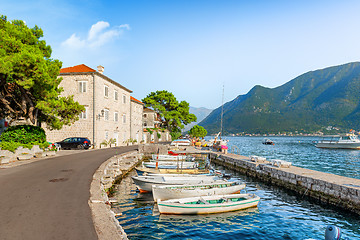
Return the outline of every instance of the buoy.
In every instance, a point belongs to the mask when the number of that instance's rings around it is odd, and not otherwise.
[[[341,230],[340,228],[333,225],[329,225],[326,227],[325,234],[325,240],[339,240],[341,237]]]

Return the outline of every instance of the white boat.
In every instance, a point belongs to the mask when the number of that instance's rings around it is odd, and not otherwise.
[[[360,139],[354,134],[345,134],[343,135],[338,135],[326,136],[322,137],[322,139],[317,142],[315,146],[319,148],[326,148],[345,149],[360,149]]]
[[[156,202],[159,200],[164,200],[182,198],[201,196],[218,195],[223,195],[236,193],[245,188],[246,184],[242,183],[238,181],[236,182],[231,182],[225,181],[223,182],[206,184],[186,185],[165,185],[155,186],[157,185],[152,186],[152,190],[154,201]]]
[[[195,162],[186,162],[180,161],[182,162],[170,161],[162,161],[156,162],[152,161],[150,162],[143,162],[143,166],[149,168],[168,169],[194,169],[198,167],[198,164]]]
[[[151,173],[152,174],[190,174],[194,175],[199,174],[206,174],[210,173],[210,170],[208,169],[200,169],[196,168],[192,169],[157,169],[153,168],[135,167],[136,171],[139,175]]]
[[[165,201],[158,200],[158,207],[160,214],[207,214],[227,212],[235,211],[253,207],[257,206],[261,198],[253,194],[231,194],[229,195],[225,195],[203,196],[187,198],[174,199],[164,200]]]
[[[177,161],[186,160],[187,158],[187,156],[185,155],[164,155],[152,154],[152,160],[157,161],[155,160],[162,161]]]
[[[192,144],[190,140],[188,139],[177,139],[173,141],[172,141],[170,145],[173,146],[191,146]]]
[[[161,176],[156,175],[158,176],[132,176],[132,178],[135,184],[140,191],[141,192],[151,192],[152,190],[152,185],[172,185],[193,184],[200,184],[211,183],[215,182],[218,178],[217,176],[207,175],[191,175],[183,177],[182,175],[176,176]]]
[[[267,138],[265,138],[264,140],[263,138],[262,144],[267,145],[274,145],[275,143],[271,140]]]

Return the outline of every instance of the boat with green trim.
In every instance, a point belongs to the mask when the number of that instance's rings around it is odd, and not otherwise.
[[[187,198],[175,199],[163,200],[165,201],[158,200],[158,209],[161,214],[182,214],[186,215],[205,214],[221,213],[226,212],[236,211],[253,207],[257,207],[257,206],[261,198],[253,194],[232,194],[228,195],[223,195],[203,196]]]
[[[218,195],[232,194],[236,193],[240,193],[240,191],[246,187],[246,184],[239,181],[232,181],[234,182],[226,181],[228,182],[216,183],[203,184],[187,185],[153,185],[152,188],[153,197],[155,202],[159,200],[163,200],[184,198],[201,196]]]

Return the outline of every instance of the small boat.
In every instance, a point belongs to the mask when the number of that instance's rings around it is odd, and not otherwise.
[[[263,138],[262,144],[267,145],[274,145],[275,143],[271,140],[267,138],[265,138],[264,140]]]
[[[160,214],[204,214],[221,213],[226,212],[236,211],[257,206],[261,198],[253,194],[231,194],[229,195],[224,195],[202,196],[188,198],[172,199],[162,201],[160,199],[157,204]]]
[[[180,169],[182,168],[176,169],[160,169],[141,167],[136,167],[135,169],[139,176],[145,173],[172,174],[196,174],[194,175],[201,174],[206,174],[210,173],[210,170],[208,169],[200,169],[196,168],[192,169]]]
[[[325,148],[344,149],[360,149],[360,139],[354,134],[345,134],[341,135],[337,135],[323,136],[322,139],[317,142],[315,146],[318,148]]]
[[[188,139],[177,139],[173,141],[172,141],[170,145],[173,146],[190,146],[192,145],[190,140]]]
[[[157,161],[155,160],[162,161],[179,161],[186,160],[187,158],[187,156],[183,155],[162,155],[152,154],[152,160]]]
[[[135,184],[140,191],[141,192],[151,192],[152,190],[152,185],[172,185],[195,184],[200,184],[211,183],[215,182],[218,178],[217,176],[209,175],[197,175],[181,176],[183,175],[175,176],[167,176],[161,175],[155,176],[152,175],[148,176],[132,176],[132,178]]]
[[[159,200],[164,200],[182,198],[201,196],[216,195],[220,195],[231,194],[236,193],[245,188],[246,184],[239,182],[240,181],[232,182],[225,181],[223,182],[206,184],[186,185],[168,185],[152,186],[152,190],[154,201],[156,202]]]
[[[198,164],[195,162],[186,162],[180,161],[182,162],[170,161],[162,161],[156,162],[150,161],[152,162],[143,162],[143,166],[149,168],[168,169],[194,169],[198,167]]]

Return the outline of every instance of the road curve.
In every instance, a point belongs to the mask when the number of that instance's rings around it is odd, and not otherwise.
[[[93,225],[91,213],[88,203],[90,194],[89,191],[92,177],[98,167],[105,161],[115,155],[137,149],[137,145],[127,147],[119,147],[87,151],[79,153],[63,156],[59,156],[11,168],[4,168],[0,169],[0,240],[6,240],[59,239],[63,240],[68,239],[85,239],[87,240],[98,239]]]

